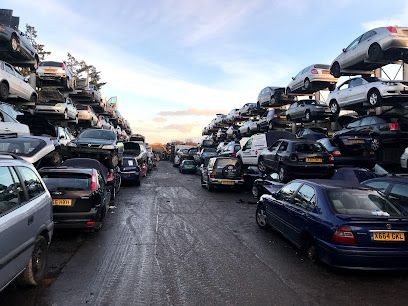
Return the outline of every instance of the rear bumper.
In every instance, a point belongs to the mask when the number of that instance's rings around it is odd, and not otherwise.
[[[96,222],[97,220],[98,212],[97,208],[93,208],[87,212],[82,212],[60,213],[53,213],[54,222],[55,228],[79,228],[77,229],[86,228],[92,228],[93,226],[88,225],[87,222]]]
[[[299,177],[328,177],[333,175],[334,169],[334,165],[332,164],[314,165],[306,164],[308,165],[298,165],[284,164],[284,165],[286,169],[289,173],[289,175]]]
[[[242,185],[244,184],[244,180],[242,179],[237,180],[225,179],[216,179],[210,178],[209,181],[211,184],[216,185],[229,186]]]
[[[140,179],[140,173],[138,172],[121,172],[121,177],[122,181],[136,181]]]
[[[334,159],[334,163],[335,167],[351,166],[355,166],[370,169],[374,167],[376,163],[376,161],[375,157],[367,157],[351,156],[343,157],[345,156],[341,157],[335,157]]]
[[[352,246],[341,246],[322,241],[318,241],[318,250],[319,258],[325,263],[331,266],[346,269],[371,270],[389,270],[408,269],[408,250],[397,250],[393,249],[387,250],[383,248],[364,248]]]

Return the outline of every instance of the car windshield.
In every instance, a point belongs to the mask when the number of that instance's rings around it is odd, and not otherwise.
[[[321,153],[325,151],[324,147],[319,143],[296,143],[295,146],[295,151],[301,153]]]
[[[79,139],[83,139],[85,138],[90,139],[88,138],[93,139],[112,140],[116,140],[116,137],[114,132],[106,130],[89,129],[91,130],[86,130],[79,135],[78,138]]]
[[[91,180],[91,176],[86,174],[72,173],[43,173],[41,175],[45,184],[50,192],[57,191],[73,191],[90,190]]]
[[[194,165],[195,164],[193,160],[185,160],[183,163],[183,165]]]
[[[62,67],[63,63],[62,62],[48,61],[44,61],[39,64],[39,66],[44,67],[42,66],[53,67]]]
[[[314,68],[319,69],[330,69],[330,66],[328,65],[320,64],[316,64],[315,63]]]
[[[328,190],[328,197],[334,210],[338,214],[354,215],[363,216],[398,217],[403,216],[403,212],[396,206],[381,196],[378,192],[370,190],[363,190],[357,189],[346,188],[342,189]]]
[[[374,172],[370,171],[358,170],[354,170],[354,173],[356,177],[360,183],[364,181],[378,177]]]
[[[0,139],[0,151],[6,152],[13,153],[18,155],[27,157],[32,156],[38,152],[46,146],[46,142],[42,139],[28,138],[11,138],[9,139]]]
[[[89,106],[81,104],[76,104],[77,111],[78,110],[88,110]]]

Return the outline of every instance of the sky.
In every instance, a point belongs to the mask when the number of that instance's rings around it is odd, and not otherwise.
[[[202,128],[209,123],[216,113],[226,113],[248,102],[255,102],[261,89],[267,86],[286,86],[292,77],[305,67],[314,63],[328,64],[354,39],[371,28],[387,25],[408,25],[408,2],[396,0],[390,5],[389,1],[315,0],[287,0],[283,1],[267,0],[156,0],[152,1],[126,0],[115,1],[99,0],[78,1],[74,0],[2,0],[1,8],[14,9],[14,15],[20,17],[20,29],[24,30],[26,22],[38,30],[38,41],[53,53],[46,59],[53,60],[66,59],[67,52],[97,67],[102,73],[102,80],[107,82],[102,91],[105,97],[117,96],[119,111],[130,122],[133,132],[143,134],[149,142],[165,142],[178,139],[200,139]]]

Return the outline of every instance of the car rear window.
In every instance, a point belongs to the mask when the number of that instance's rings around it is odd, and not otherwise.
[[[62,62],[48,61],[43,61],[45,62],[41,62],[39,66],[57,67],[62,67],[63,62],[62,64]]]
[[[222,159],[217,159],[216,164],[215,164],[217,168],[223,168],[229,165],[231,165],[235,166],[239,165],[239,161],[238,159],[230,158],[220,158]]]
[[[203,150],[203,154],[205,151],[205,153],[212,152],[216,152],[216,148],[206,148]]]
[[[295,145],[295,151],[301,153],[321,153],[325,151],[325,150],[321,144],[317,143],[298,143],[296,144]]]
[[[328,65],[321,64],[318,64],[314,65],[314,68],[319,69],[330,69],[330,66]]]
[[[72,173],[42,173],[41,175],[45,184],[50,192],[57,191],[77,191],[90,190],[91,182],[91,176],[86,174]]]
[[[182,163],[185,165],[193,165],[196,163],[192,160],[186,160]]]
[[[103,130],[92,129],[90,130],[86,130],[79,135],[78,138],[78,139],[89,138],[97,139],[110,140],[116,140],[115,133],[111,131]]]
[[[46,146],[46,142],[44,140],[31,138],[11,138],[7,139],[0,139],[0,151],[6,152],[13,153],[20,156],[32,156],[44,147]]]
[[[339,190],[328,190],[328,196],[334,211],[338,214],[366,216],[381,216],[385,217],[396,216],[403,216],[403,213],[393,204],[381,196],[378,192],[369,190],[363,190],[347,188]]]
[[[129,158],[124,158],[122,164],[123,162],[123,166],[128,167],[132,167],[137,166],[137,161],[135,159]]]
[[[76,106],[77,110],[87,110],[88,108],[88,106],[86,105],[81,104],[77,104]]]

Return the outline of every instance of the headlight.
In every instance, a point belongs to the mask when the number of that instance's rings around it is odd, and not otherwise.
[[[101,148],[103,149],[110,150],[114,150],[115,148],[115,146],[113,145],[105,145]]]
[[[77,144],[73,142],[70,142],[66,145],[69,147],[76,147],[77,145]]]
[[[398,85],[398,83],[394,82],[383,82],[382,84],[389,86],[394,86]]]

